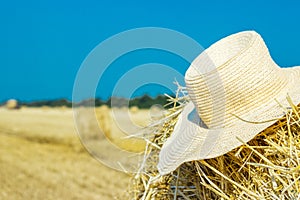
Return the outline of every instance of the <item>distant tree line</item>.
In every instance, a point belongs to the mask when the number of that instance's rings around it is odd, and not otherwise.
[[[53,107],[62,107],[60,106],[72,107],[72,102],[66,99],[58,99],[54,100],[44,100],[28,102],[20,102],[18,103],[22,106],[23,105],[29,107],[40,107],[44,106]]]
[[[158,104],[163,106],[167,104],[168,103],[167,99],[169,98],[163,95],[160,95],[154,98],[151,97],[147,95],[143,96],[131,99],[122,98],[116,97],[112,97],[110,98],[106,101],[104,101],[99,98],[86,99],[78,103],[74,103],[75,108],[76,107],[81,106],[86,106],[86,107],[107,105],[109,107],[113,106],[116,107],[122,107],[127,106],[131,107],[136,106],[139,108],[145,108],[145,109],[149,108],[153,105]],[[23,105],[29,107],[40,107],[44,106],[53,107],[59,107],[63,106],[68,107],[72,107],[72,102],[66,99],[57,99],[55,100],[34,101],[30,102],[20,102],[18,103],[22,106]]]

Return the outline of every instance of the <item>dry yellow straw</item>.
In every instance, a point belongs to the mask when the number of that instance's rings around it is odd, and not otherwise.
[[[170,98],[170,101],[174,103],[174,107],[170,109],[169,118],[151,127],[153,130],[153,134],[146,137],[147,145],[144,164],[141,166],[140,173],[133,178],[130,191],[133,199],[210,199],[296,199],[300,199],[300,112],[299,105],[295,106],[292,102],[290,97],[286,97],[291,107],[287,112],[286,116],[280,119],[273,125],[260,133],[252,140],[220,157],[199,161],[187,162],[182,165],[172,173],[165,176],[160,176],[156,168],[160,148],[172,132],[178,116],[182,108],[182,103],[177,102],[181,100],[186,101],[186,98]]]

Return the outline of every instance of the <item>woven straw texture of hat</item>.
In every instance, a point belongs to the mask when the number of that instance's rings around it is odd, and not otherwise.
[[[166,174],[174,170],[181,164],[188,161],[212,158],[222,155],[250,140],[257,134],[271,125],[275,123],[277,119],[285,115],[285,108],[290,106],[286,98],[288,94],[297,105],[300,101],[300,67],[282,69],[272,59],[266,46],[260,35],[253,31],[246,31],[229,36],[217,42],[206,50],[195,59],[186,73],[185,79],[188,93],[191,101],[183,110],[171,136],[162,147],[158,168],[161,174]],[[191,117],[192,112],[199,115]]]

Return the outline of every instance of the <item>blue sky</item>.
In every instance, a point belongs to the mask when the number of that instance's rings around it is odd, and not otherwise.
[[[300,65],[300,3],[296,1],[261,1],[257,0],[245,1],[224,1],[220,0],[204,1],[149,1],[145,3],[141,1],[98,1],[94,0],[80,1],[29,1],[12,1],[1,2],[0,11],[0,58],[1,62],[0,81],[0,101],[12,98],[27,101],[31,100],[65,98],[71,99],[73,84],[78,70],[81,64],[90,51],[102,41],[113,35],[126,30],[141,27],[162,27],[176,30],[193,38],[205,48],[225,36],[243,30],[255,30],[261,34],[268,46],[274,60],[281,66],[289,66]],[[162,53],[148,51],[138,55],[132,55],[111,67],[106,79],[102,84],[106,85],[97,92],[97,96],[105,99],[109,97],[115,82],[121,74],[115,74],[116,71],[126,72],[136,65],[151,62],[159,62],[179,69],[183,74],[189,64],[162,51]],[[157,86],[151,87],[147,86],[137,91],[136,96],[147,92],[154,95],[167,91]],[[120,70],[121,65],[126,67]]]

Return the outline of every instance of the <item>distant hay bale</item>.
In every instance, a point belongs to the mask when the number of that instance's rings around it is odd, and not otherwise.
[[[13,99],[11,99],[7,101],[6,104],[6,108],[9,109],[18,109],[19,108],[19,104],[18,104],[17,100]]]
[[[105,112],[109,111],[109,107],[106,105],[101,105],[100,107],[96,108],[97,110],[101,112]]]
[[[100,128],[103,133],[107,138],[112,139],[111,127],[112,121],[111,115],[111,111],[108,106],[104,105],[101,106],[96,108],[95,109],[96,115],[98,124]],[[96,137],[95,135],[94,139]]]
[[[60,110],[64,110],[62,111],[68,110],[68,107],[64,105],[62,106],[60,106]]]
[[[140,109],[136,106],[132,106],[130,109],[130,113],[137,113],[139,110]]]
[[[46,105],[44,105],[40,107],[41,110],[46,111],[50,110],[52,108]]]
[[[152,135],[146,138],[147,143],[146,150],[144,154],[144,161],[141,165],[139,171],[132,179],[132,184],[130,190],[133,199],[246,199],[299,199],[300,193],[300,103],[298,106],[292,105],[286,116],[281,118],[278,122],[261,132],[257,136],[247,143],[219,157],[205,160],[187,162],[183,164],[175,171],[165,176],[160,176],[156,167],[157,165],[160,148],[172,132],[178,116],[183,106],[178,106],[171,109],[167,118],[161,124],[150,128],[155,128]],[[177,98],[171,100],[178,103]]]

